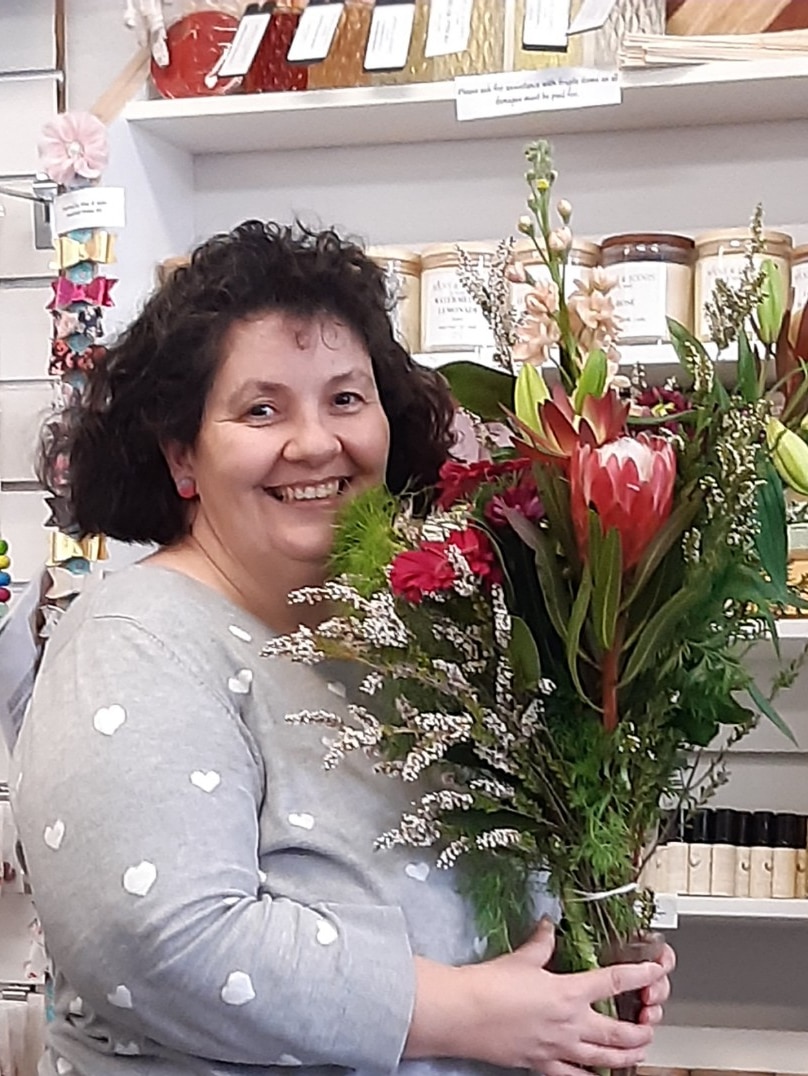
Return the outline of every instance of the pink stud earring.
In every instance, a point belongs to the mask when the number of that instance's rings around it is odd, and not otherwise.
[[[176,484],[177,492],[182,499],[193,499],[197,494],[196,483],[191,477],[185,477],[178,480]]]

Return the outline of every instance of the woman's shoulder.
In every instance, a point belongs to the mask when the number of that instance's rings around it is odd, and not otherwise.
[[[207,586],[177,571],[143,561],[110,573],[91,584],[64,616],[46,649],[46,658],[55,659],[60,652],[80,646],[82,639],[90,635],[103,637],[105,650],[115,647],[117,641],[131,639],[133,633],[148,637],[203,678],[221,666],[229,667],[247,647],[258,652],[269,633],[230,602]]]

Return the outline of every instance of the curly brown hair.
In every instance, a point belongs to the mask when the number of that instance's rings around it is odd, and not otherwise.
[[[187,504],[179,498],[161,447],[169,443],[193,447],[199,431],[206,401],[221,361],[228,331],[234,323],[259,313],[279,311],[307,320],[326,313],[348,325],[366,345],[392,436],[386,478],[392,493],[432,486],[453,442],[451,428],[453,405],[447,385],[436,373],[416,365],[392,334],[384,275],[358,245],[329,230],[319,232],[250,220],[205,242],[149,299],[140,314],[110,349],[105,361],[91,374],[83,405],[77,412],[70,435],[70,496],[73,516],[80,534],[102,533],[126,542],[174,543],[188,531]]]

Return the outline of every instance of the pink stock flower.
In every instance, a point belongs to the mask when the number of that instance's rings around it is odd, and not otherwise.
[[[108,160],[108,147],[106,126],[90,112],[65,112],[44,125],[38,148],[42,168],[51,180],[60,185],[68,186],[78,177],[88,180],[98,180]]]
[[[651,541],[666,521],[671,512],[676,471],[676,456],[671,444],[661,437],[640,434],[636,438],[622,437],[601,446],[582,444],[577,446],[571,457],[570,474],[571,511],[578,547],[584,559],[588,556],[590,508],[596,510],[604,534],[614,528],[619,532],[622,545],[623,572],[628,572],[637,564]]]

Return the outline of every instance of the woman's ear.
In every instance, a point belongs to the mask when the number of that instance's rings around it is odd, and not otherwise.
[[[161,444],[161,449],[166,460],[172,478],[177,486],[182,482],[195,481],[194,454],[191,448],[172,441]]]

